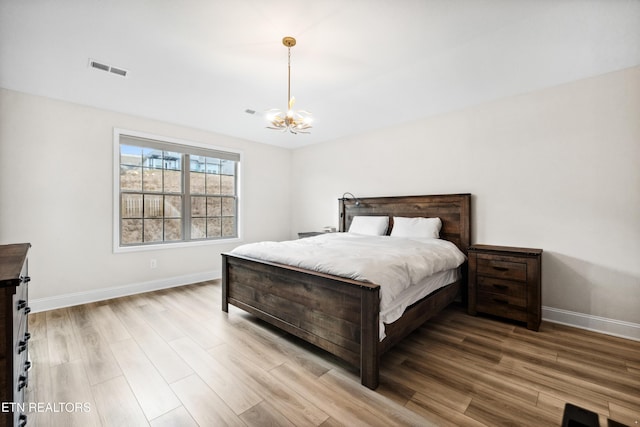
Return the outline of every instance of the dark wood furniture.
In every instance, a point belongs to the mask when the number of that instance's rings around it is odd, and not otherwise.
[[[28,370],[30,366],[28,359],[28,341],[30,337],[28,329],[28,284],[29,280],[27,256],[30,244],[0,245],[0,401],[4,404],[10,403],[10,411],[3,410],[0,414],[0,426],[17,426],[26,425],[27,417],[21,410],[24,402],[24,389],[28,383]]]
[[[438,290],[409,307],[400,319],[385,327],[386,339],[379,341],[379,285],[362,282],[303,269],[229,254],[222,254],[222,310],[228,312],[228,304],[236,306],[335,355],[359,368],[362,384],[372,389],[377,387],[379,379],[379,359],[382,354],[454,300],[463,288],[462,283],[466,283],[466,263],[462,269],[464,278]],[[441,238],[452,241],[466,254],[470,241],[470,194],[442,195],[339,199],[340,231],[346,231],[355,215],[380,215],[414,217],[440,217],[442,221]]]
[[[511,319],[517,321],[526,322],[527,328],[538,331],[541,321],[541,255],[543,251],[539,249],[484,245],[477,244],[469,247],[468,252],[469,273],[468,290],[468,314],[475,315],[479,312]]]
[[[324,232],[320,231],[311,231],[309,232],[298,232],[298,237],[301,238],[310,237],[322,234],[324,234]]]
[[[600,427],[599,418],[598,414],[589,410],[577,406],[566,402],[565,405],[561,427]]]

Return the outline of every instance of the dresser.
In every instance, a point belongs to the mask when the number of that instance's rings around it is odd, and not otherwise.
[[[469,267],[468,282],[468,313],[472,315],[479,313],[489,314],[517,321],[526,323],[528,329],[538,331],[541,321],[541,257],[542,249],[501,246],[482,245],[478,244],[468,248],[468,263]]]
[[[27,416],[23,413],[25,388],[28,384],[28,372],[30,365],[28,358],[28,343],[30,336],[28,329],[28,314],[30,310],[28,303],[28,285],[29,281],[27,256],[31,244],[0,245],[0,400],[3,406],[0,412],[0,427],[7,426],[22,426],[27,424]]]

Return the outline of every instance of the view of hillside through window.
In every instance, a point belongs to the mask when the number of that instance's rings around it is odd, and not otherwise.
[[[158,143],[150,147],[120,143],[120,246],[127,246],[210,239],[232,238],[237,236],[237,208],[236,203],[237,169],[235,160],[157,148]]]

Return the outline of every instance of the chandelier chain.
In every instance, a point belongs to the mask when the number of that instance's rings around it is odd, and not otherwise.
[[[287,100],[287,104],[288,106],[291,98],[290,90],[291,82],[290,84],[291,76],[291,48],[292,47],[288,46],[288,91]]]

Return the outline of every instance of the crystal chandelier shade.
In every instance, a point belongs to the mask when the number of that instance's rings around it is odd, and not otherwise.
[[[310,133],[311,124],[312,118],[310,113],[302,110],[296,112],[293,108],[295,101],[295,97],[291,96],[291,47],[295,46],[296,42],[295,38],[291,37],[284,37],[282,41],[284,46],[288,48],[288,86],[287,103],[288,109],[284,112],[279,109],[272,109],[267,112],[267,116],[270,124],[267,128],[295,134],[300,133]]]

